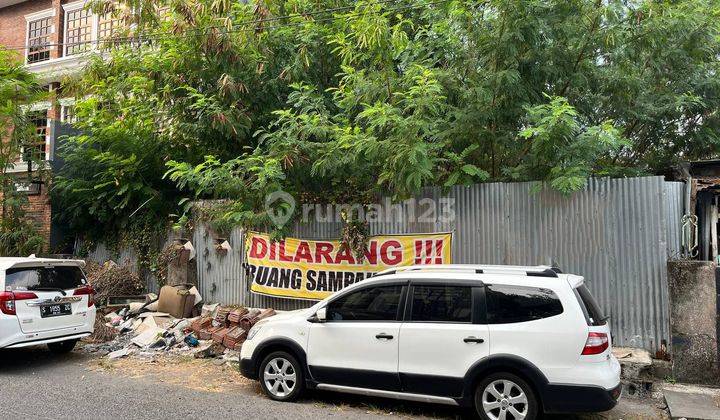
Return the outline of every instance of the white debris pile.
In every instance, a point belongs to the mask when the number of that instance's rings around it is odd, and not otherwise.
[[[116,312],[112,312],[104,315],[106,325],[118,331],[118,335],[114,340],[104,343],[85,344],[84,350],[114,359],[133,355],[151,358],[162,352],[193,355],[197,358],[217,358],[219,363],[239,361],[239,351],[251,327],[260,320],[275,315],[274,309],[255,309],[236,306],[209,305],[202,303],[202,298],[195,287],[164,286],[161,290],[160,296],[148,295],[145,303],[134,302]]]

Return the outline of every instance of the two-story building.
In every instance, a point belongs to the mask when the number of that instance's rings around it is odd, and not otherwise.
[[[48,101],[34,104],[28,109],[36,126],[38,138],[35,153],[46,160],[50,169],[57,169],[59,162],[56,158],[58,138],[70,130],[70,124],[74,121],[73,100],[61,96],[63,78],[81,70],[89,52],[96,49],[102,40],[111,37],[120,26],[120,20],[109,15],[98,16],[86,8],[86,1],[46,0],[0,0],[0,44],[5,48],[17,51],[24,60],[29,71],[35,73],[50,93]],[[48,193],[48,185],[39,183],[19,183],[18,186],[27,192],[30,203],[29,214],[47,239],[51,249],[59,245],[61,232],[52,226],[52,211]],[[28,171],[28,164],[19,159],[17,164],[8,170],[19,174],[32,172],[32,167]]]

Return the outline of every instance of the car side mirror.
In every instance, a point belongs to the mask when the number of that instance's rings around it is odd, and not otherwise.
[[[327,319],[327,308],[325,307],[321,308],[316,312],[317,319],[318,317],[319,322],[325,322]]]
[[[324,306],[323,308],[318,309],[316,313],[308,319],[309,322],[318,323],[322,323],[326,322],[327,310]]]

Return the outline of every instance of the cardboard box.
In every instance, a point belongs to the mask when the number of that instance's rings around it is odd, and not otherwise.
[[[182,286],[163,286],[161,289],[158,304],[158,312],[165,312],[176,318],[187,318],[192,316],[192,312],[195,302],[195,296],[187,289]]]

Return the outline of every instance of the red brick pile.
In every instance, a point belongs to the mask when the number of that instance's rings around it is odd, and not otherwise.
[[[214,318],[216,322],[221,324],[226,322],[229,314],[232,309],[231,308],[223,307],[219,307],[217,310]]]
[[[230,312],[227,319],[229,323],[239,324],[242,317],[246,315],[249,311],[247,308],[238,308],[231,311]]]
[[[202,330],[210,328],[212,325],[212,319],[208,317],[203,317],[205,318],[199,318],[194,321],[191,325],[191,329],[197,334]]]
[[[228,331],[222,343],[226,348],[235,349],[239,350],[242,345],[247,337],[247,331],[246,331],[239,327],[231,327]]]
[[[191,328],[200,340],[213,340],[214,343],[220,344],[227,348],[238,351],[247,337],[247,333],[258,321],[272,316],[276,314],[275,310],[270,308],[262,310],[256,309],[249,310],[245,308],[219,307],[213,316],[206,316],[199,318],[192,323]]]

